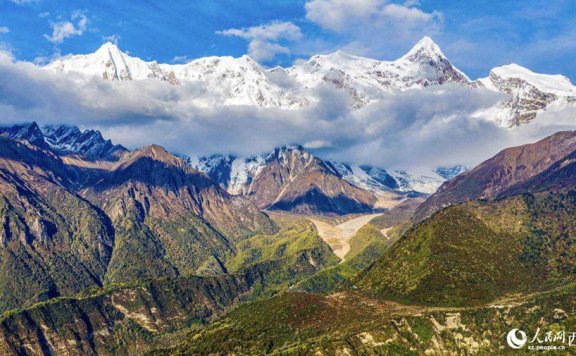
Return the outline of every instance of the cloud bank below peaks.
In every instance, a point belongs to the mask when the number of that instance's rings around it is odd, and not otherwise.
[[[3,52],[0,56],[0,115],[3,124],[36,121],[43,124],[66,124],[102,130],[105,136],[132,148],[157,143],[174,152],[198,156],[219,153],[246,155],[266,152],[280,145],[302,144],[323,157],[356,164],[369,164],[387,168],[425,169],[456,164],[474,165],[506,147],[534,141],[558,130],[573,127],[574,112],[568,109],[554,114],[546,114],[529,125],[514,129],[503,128],[476,114],[496,104],[502,97],[494,92],[454,85],[411,90],[384,95],[361,109],[350,109],[344,91],[323,86],[309,94],[317,98],[311,106],[298,109],[259,108],[252,106],[234,106],[208,107],[197,104],[209,94],[198,84],[174,85],[154,80],[126,81],[106,81],[50,71],[27,62],[18,62]]]

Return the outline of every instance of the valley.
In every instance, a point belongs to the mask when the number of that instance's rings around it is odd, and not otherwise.
[[[572,123],[576,106],[576,88],[566,76],[536,73],[515,63],[493,67],[484,78],[473,79],[456,67],[429,36],[422,38],[397,60],[372,59],[342,52],[319,52],[285,66],[266,67],[248,55],[203,57],[160,63],[147,56],[142,59],[106,40],[94,53],[55,55],[26,63],[4,53],[4,41],[0,45],[0,103],[0,166],[0,355],[315,355],[480,355],[528,353],[540,345],[575,354],[576,328],[576,132]],[[250,41],[249,51],[267,49],[290,55],[283,38],[260,27],[217,33]],[[35,85],[52,89],[42,91],[44,108],[33,107]],[[413,8],[417,2],[381,4],[383,9]],[[25,95],[8,85],[29,79]],[[72,19],[82,21],[84,14],[75,12]],[[27,115],[11,118],[24,107]],[[11,33],[0,25],[0,35]],[[72,33],[82,32],[72,24]]]
[[[230,194],[226,184],[219,184],[189,162],[156,145],[130,151],[103,139],[99,133],[63,127],[48,129],[33,124],[3,129],[0,139],[0,213],[4,222],[0,227],[2,279],[0,283],[0,352],[8,354],[203,354],[215,350],[244,353],[361,354],[367,352],[395,353],[508,352],[503,335],[512,327],[565,329],[574,323],[575,252],[573,243],[576,202],[573,176],[574,132],[561,132],[533,144],[508,149],[445,183],[432,196],[366,184],[385,177],[382,169],[371,178],[351,179],[343,170],[299,147],[283,147],[266,157],[237,195]]]
[[[312,218],[308,219],[313,222],[320,236],[331,248],[334,253],[343,261],[348,253],[350,252],[350,239],[355,236],[358,231],[376,217],[381,214],[370,214],[368,215],[364,215],[352,218],[342,223],[336,225]]]
[[[575,271],[573,241],[576,201],[571,171],[575,149],[573,132],[560,132],[534,144],[508,149],[446,183],[430,197],[389,187],[381,190],[368,189],[365,180],[346,179],[341,169],[301,148],[281,148],[262,162],[243,194],[233,195],[185,160],[155,145],[131,151],[103,139],[97,132],[83,132],[73,128],[43,129],[34,124],[6,129],[0,138],[1,246],[0,321],[0,352],[10,354],[203,354],[215,350],[245,353],[361,354],[367,352],[397,353],[508,352],[503,335],[512,327],[566,328],[573,324]],[[386,209],[378,204],[378,196],[388,202]]]

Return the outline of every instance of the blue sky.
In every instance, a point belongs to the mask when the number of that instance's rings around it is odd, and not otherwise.
[[[116,39],[122,49],[142,58],[155,59],[161,62],[181,61],[209,55],[241,55],[248,52],[267,65],[288,65],[298,58],[306,58],[313,54],[343,49],[349,52],[381,59],[393,59],[404,53],[423,35],[430,35],[454,63],[473,78],[486,76],[491,67],[516,62],[538,72],[564,74],[576,82],[576,0],[520,0],[492,1],[469,0],[465,1],[451,0],[394,1],[390,0],[287,0],[269,1],[237,0],[211,1],[207,0],[185,1],[120,1],[0,0],[0,45],[20,60],[43,61],[60,54],[93,52],[106,39]]]

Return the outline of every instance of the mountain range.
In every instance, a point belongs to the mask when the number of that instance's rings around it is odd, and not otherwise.
[[[448,168],[440,168],[423,175],[412,174],[405,171],[387,171],[381,168],[364,165],[352,165],[320,159],[301,146],[285,146],[276,149],[271,153],[247,157],[238,157],[231,155],[215,155],[198,159],[191,159],[191,164],[200,171],[204,172],[214,181],[231,194],[244,196],[263,209],[274,209],[280,207],[290,210],[319,213],[328,212],[344,213],[369,211],[373,208],[384,208],[392,200],[400,200],[411,194],[431,194],[444,182],[465,171],[466,167],[458,166]],[[305,195],[315,196],[312,200],[317,202],[324,196],[334,200],[352,198],[349,202],[342,201],[336,205],[354,203],[347,207],[313,207],[303,201]]]
[[[484,333],[487,315],[494,334],[501,334],[521,319],[530,326],[570,322],[571,289],[576,279],[572,245],[576,207],[574,172],[576,132],[560,132],[535,143],[506,149],[477,166],[447,181],[419,207],[399,192],[396,179],[382,170],[372,175],[403,200],[382,215],[363,215],[369,222],[350,239],[350,253],[339,259],[320,235],[328,215],[314,215],[301,221],[301,214],[335,213],[337,222],[347,212],[371,213],[375,191],[354,185],[344,178],[347,167],[319,159],[301,147],[284,147],[254,159],[217,157],[228,164],[204,175],[188,161],[154,145],[131,151],[103,139],[99,133],[70,127],[40,127],[34,123],[3,128],[0,135],[0,266],[4,277],[0,284],[1,334],[0,351],[16,354],[26,344],[31,353],[103,353],[154,351],[159,353],[200,352],[228,348],[249,353],[264,347],[251,333],[267,336],[269,350],[280,350],[289,339],[292,346],[317,350],[320,336],[323,349],[388,351],[402,349],[461,351],[473,347],[486,352],[500,346],[493,335]],[[258,173],[232,185],[231,161],[241,164],[256,162]],[[280,330],[268,320],[274,312],[293,327]],[[505,307],[518,313],[516,318],[499,318],[494,312]],[[456,324],[466,326],[470,340],[460,344]],[[226,313],[234,304],[256,297],[259,302],[240,305],[234,312]],[[458,167],[437,171],[440,176],[461,172]],[[340,330],[349,330],[352,344],[345,343]],[[329,328],[336,314],[338,319],[337,330]],[[302,290],[322,291],[329,294],[307,294]],[[414,209],[416,213],[409,226],[405,225]],[[234,196],[223,188],[236,189]],[[213,320],[227,313],[222,322]]]
[[[414,194],[431,194],[444,182],[465,171],[465,167],[440,168],[423,175],[394,170],[389,172],[381,168],[346,164],[320,159],[301,146],[283,146],[270,153],[248,157],[239,157],[219,154],[198,159],[186,158],[188,165],[204,173],[214,182],[231,195],[246,197],[260,209],[285,210],[303,213],[328,213],[341,214],[367,212],[386,207]],[[118,161],[128,159],[131,151],[120,145],[115,145],[109,140],[104,139],[99,131],[91,130],[82,131],[76,127],[62,125],[56,126],[39,126],[35,123],[0,128],[0,134],[11,139],[28,141],[36,146],[60,156],[67,163],[85,168],[112,169]]]
[[[33,123],[3,127],[0,127],[0,134],[14,140],[25,140],[41,148],[50,150],[65,155],[80,155],[88,159],[110,161],[116,161],[129,150],[120,145],[115,145],[109,140],[105,140],[99,131],[93,130],[88,130],[82,131],[76,127],[61,125],[40,127],[34,121]]]
[[[383,61],[355,56],[340,51],[323,55],[318,55],[287,68],[278,67],[266,69],[246,55],[239,58],[227,57],[209,57],[196,59],[184,64],[161,64],[132,57],[111,43],[107,43],[91,54],[66,56],[46,64],[45,69],[71,75],[101,78],[107,80],[158,80],[177,85],[197,85],[204,89],[195,100],[197,105],[208,107],[216,105],[242,105],[296,109],[312,105],[317,99],[316,92],[326,87],[344,92],[352,108],[361,108],[389,93],[446,85],[460,85],[471,88],[480,88],[502,94],[504,98],[493,108],[480,114],[505,126],[514,127],[531,121],[539,114],[550,107],[557,108],[573,104],[576,100],[576,89],[566,76],[538,74],[515,64],[494,68],[486,78],[472,80],[453,65],[431,38],[425,36],[405,55],[394,61]]]
[[[321,159],[317,157],[312,157],[322,163],[330,173],[340,176],[350,184],[365,190],[376,193],[394,190],[402,192],[415,192],[425,194],[431,194],[445,181],[450,179],[467,170],[464,166],[458,165],[450,167],[441,167],[424,174],[399,170],[386,170],[382,168],[366,165],[356,165]],[[191,163],[198,169],[204,172],[232,194],[247,194],[250,185],[270,161],[281,159],[287,161],[291,160],[293,156],[309,158],[313,156],[309,151],[301,146],[282,146],[270,153],[245,157],[237,157],[233,155],[225,155],[217,154],[211,156],[191,159]]]
[[[104,138],[100,131],[63,125],[39,125],[34,122],[0,128],[0,354],[32,355],[197,354],[506,354],[511,350],[506,338],[510,330],[563,332],[576,325],[576,219],[576,131],[561,131],[533,143],[507,148],[472,168],[454,165],[416,173],[320,158],[322,152],[296,145],[278,147],[268,152],[243,157],[224,153],[202,157],[171,152],[155,144],[132,150]],[[326,88],[343,92],[353,110],[362,110],[388,93],[454,86],[503,94],[499,104],[481,113],[511,129],[530,123],[541,113],[576,103],[576,90],[566,77],[533,73],[515,64],[492,69],[488,78],[472,80],[454,66],[428,36],[399,60],[388,62],[354,56],[341,52],[316,56],[287,68],[264,68],[248,57],[206,57],[183,64],[161,64],[131,57],[109,42],[92,54],[63,57],[45,66],[45,70],[83,80],[148,81],[160,85],[198,85],[203,88],[197,100],[203,105],[245,105],[292,110],[314,105],[316,92]]]

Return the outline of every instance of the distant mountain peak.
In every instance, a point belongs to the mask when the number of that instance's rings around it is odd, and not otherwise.
[[[164,147],[154,144],[153,144],[134,151],[131,157],[136,158],[147,157],[152,159],[158,161],[172,165],[181,165],[183,161],[179,158],[167,151]]]
[[[417,61],[421,59],[425,58],[429,59],[442,58],[446,59],[446,57],[438,45],[429,37],[425,36],[418,42],[414,46],[407,54],[401,58],[412,61]]]
[[[98,53],[107,52],[111,51],[122,52],[119,47],[115,44],[111,42],[106,42],[102,44],[94,53]]]
[[[255,60],[250,56],[246,54],[238,58],[239,59],[245,62],[250,63],[257,64],[259,66]]]
[[[88,130],[82,131],[78,127],[65,125],[49,125],[40,127],[36,122],[22,124],[4,127],[0,127],[0,134],[14,140],[25,140],[36,146],[53,152],[59,154],[67,155],[74,154],[84,156],[89,159],[102,160],[117,160],[127,149],[120,145],[115,145],[109,140],[104,139],[100,131],[94,130]]]
[[[362,57],[351,54],[340,49],[333,52],[323,55],[319,56],[322,57],[334,58],[349,59],[357,59],[362,58]]]
[[[503,93],[510,94],[508,99],[501,101],[490,113],[494,120],[505,126],[511,127],[520,125],[531,121],[555,102],[557,107],[576,102],[576,88],[567,77],[559,75],[540,74],[514,63],[491,69],[488,77],[477,80],[477,84],[486,88]]]
[[[545,92],[558,93],[564,93],[574,95],[576,95],[576,89],[568,78],[562,75],[556,75],[536,73],[522,66],[515,63],[501,66],[492,69],[490,73],[503,79],[517,79],[525,81],[540,90]]]
[[[473,82],[448,59],[436,42],[428,36],[424,36],[402,57],[393,61],[385,61],[352,55],[341,50],[326,54],[315,55],[306,61],[299,61],[289,68],[276,67],[268,70],[246,54],[240,57],[222,56],[213,56],[195,59],[184,64],[161,64],[131,56],[112,42],[105,42],[94,53],[83,55],[71,55],[60,58],[46,65],[47,69],[67,74],[71,73],[113,81],[138,80],[158,80],[177,85],[191,83],[204,89],[204,93],[195,98],[194,104],[200,107],[229,106],[251,106],[271,108],[298,109],[310,106],[323,100],[314,89],[328,87],[345,92],[348,106],[356,110],[381,99],[382,95],[412,89],[439,86],[450,82],[474,88],[483,87],[498,92],[512,95],[511,100],[505,100],[481,114],[505,126],[514,126],[529,122],[554,103],[560,105],[576,103],[576,89],[565,76],[538,74],[516,64],[494,68],[488,77]]]
[[[1,135],[13,140],[23,140],[27,141],[36,146],[44,149],[49,148],[44,138],[44,136],[40,128],[37,123],[33,121],[33,122],[21,124],[5,127],[0,127],[0,135]]]

